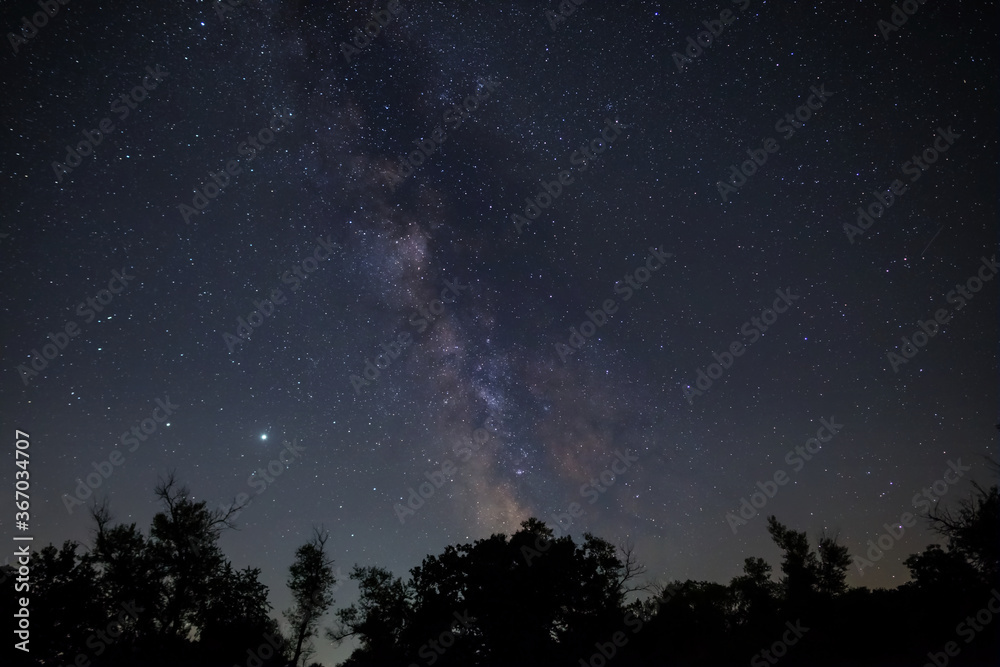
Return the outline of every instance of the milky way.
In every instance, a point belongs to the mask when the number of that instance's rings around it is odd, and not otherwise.
[[[324,4],[301,1],[128,7],[71,3],[6,58],[3,107],[7,140],[0,170],[6,193],[0,250],[6,291],[3,401],[6,424],[33,434],[37,541],[89,540],[85,511],[63,502],[167,398],[177,406],[97,489],[119,520],[149,525],[156,477],[174,469],[195,495],[218,506],[244,491],[254,498],[222,545],[237,566],[261,567],[276,610],[287,606],[286,569],[314,523],[327,526],[338,565],[384,565],[399,575],[445,546],[515,529],[531,515],[556,524],[575,502],[584,510],[567,530],[637,543],[639,557],[658,577],[728,581],[748,555],[776,555],[760,519],[732,531],[727,516],[779,469],[793,480],[764,509],[797,530],[836,532],[856,552],[956,458],[973,462],[972,479],[988,480],[982,460],[995,438],[996,285],[987,280],[958,307],[954,296],[996,252],[996,14],[973,2],[926,3],[897,30],[885,29],[892,3],[823,5],[742,0],[676,7],[657,2],[583,3],[564,16],[557,2],[405,2],[365,40],[356,35],[387,2]],[[920,526],[905,547],[851,584],[895,586],[908,577],[901,560],[934,538]],[[796,472],[785,455],[813,437],[824,418],[845,426]],[[907,341],[942,307],[953,317],[914,352]],[[293,440],[304,450],[266,484],[260,473]],[[72,321],[79,331],[51,359],[44,347]],[[36,6],[14,3],[4,10],[9,31]],[[114,271],[136,276],[102,302]],[[71,157],[87,132],[102,139],[90,154]],[[103,306],[90,317],[76,308],[90,297]],[[318,656],[330,663],[345,650],[323,646]],[[349,585],[338,592],[338,606],[352,601]]]

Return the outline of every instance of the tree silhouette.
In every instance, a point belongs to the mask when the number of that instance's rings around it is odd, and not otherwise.
[[[988,489],[973,481],[973,490],[970,497],[960,500],[955,511],[935,507],[926,516],[934,530],[948,539],[948,547],[971,565],[983,580],[993,586],[1000,584],[1000,541],[997,536],[1000,519],[998,512],[998,487],[994,485]]]
[[[833,597],[843,594],[847,590],[846,577],[847,571],[852,562],[847,547],[837,543],[837,536],[832,536],[821,535],[818,541],[819,562],[816,579],[817,590],[822,596]]]
[[[44,647],[43,655],[70,662],[84,645],[92,629],[91,622],[107,617],[104,597],[96,581],[96,573],[93,567],[77,555],[78,544],[68,541],[58,550],[52,545],[45,546],[33,560],[31,576],[35,584],[31,593],[32,612],[36,619],[45,619],[45,623],[35,624],[33,641],[36,647]]]
[[[781,553],[781,581],[772,580],[772,564],[757,556],[744,559],[742,573],[726,584],[689,580],[668,585],[641,583],[645,569],[628,541],[616,546],[592,534],[558,536],[540,520],[529,517],[513,535],[495,534],[468,544],[449,545],[411,569],[405,580],[380,567],[355,565],[349,576],[358,584],[359,599],[335,613],[336,625],[323,633],[334,643],[355,639],[357,646],[341,667],[477,666],[570,667],[605,664],[614,667],[775,664],[761,655],[798,626],[809,630],[781,659],[782,666],[919,664],[956,637],[956,624],[983,617],[981,611],[996,591],[997,488],[977,486],[950,510],[938,509],[926,517],[948,544],[934,544],[905,560],[912,580],[893,590],[848,587],[849,554],[834,536],[820,535],[814,551],[805,535],[769,516],[767,529]],[[287,581],[294,603],[286,613],[291,639],[282,636],[258,568],[235,569],[219,549],[219,536],[232,525],[232,512],[210,511],[170,474],[154,490],[162,505],[146,535],[134,524],[114,524],[107,502],[93,505],[94,535],[89,551],[72,541],[32,554],[32,651],[7,661],[15,665],[92,665],[96,667],[287,667],[307,664],[321,618],[330,607],[336,579],[327,550],[328,533],[318,529],[296,550]],[[960,651],[967,664],[993,664],[1000,624],[982,622]],[[17,569],[2,566],[0,581],[10,606],[16,598]]]
[[[124,525],[112,525],[112,517],[108,503],[104,501],[94,506],[90,511],[95,524],[94,546],[85,557],[97,570],[106,602],[107,612],[112,608],[126,602],[134,602],[147,612],[133,620],[135,627],[134,643],[138,646],[156,646],[162,624],[158,611],[164,606],[166,594],[161,584],[167,572],[162,563],[156,560],[145,536],[137,529],[136,524]]]
[[[819,563],[815,553],[811,551],[806,533],[791,530],[782,524],[772,515],[768,517],[768,531],[774,543],[783,551],[781,569],[784,576],[781,581],[783,587],[787,606],[795,610],[810,607],[819,579]]]
[[[355,566],[349,576],[359,584],[359,601],[336,612],[338,623],[336,627],[327,631],[327,637],[336,645],[348,638],[356,638],[362,645],[352,653],[352,659],[359,664],[388,664],[395,659],[404,659],[401,635],[412,619],[412,588],[383,568]]]
[[[234,647],[238,650],[241,663],[245,660],[244,648],[248,648],[247,639],[258,644],[265,635],[281,638],[277,622],[268,615],[271,605],[268,599],[268,588],[259,581],[260,569],[248,567],[237,571],[227,561],[220,571],[206,581],[206,605],[202,618],[199,637],[199,649],[205,658],[221,663],[235,661]]]
[[[134,524],[115,525],[107,502],[97,503],[90,510],[95,525],[92,549],[80,555],[76,544],[67,542],[59,551],[50,545],[33,557],[32,613],[46,621],[36,625],[36,648],[31,652],[44,664],[141,665],[173,665],[224,666],[247,662],[247,649],[259,647],[266,634],[276,640],[279,649],[270,660],[261,660],[260,665],[286,664],[288,657],[276,621],[269,617],[268,589],[259,580],[259,569],[235,570],[222,554],[217,542],[222,531],[231,525],[232,512],[208,511],[206,502],[190,500],[188,491],[170,474],[154,488],[164,510],[155,514],[147,537]]]
[[[174,475],[170,474],[156,486],[154,492],[166,509],[154,516],[149,538],[149,546],[153,557],[163,568],[165,576],[162,581],[166,600],[163,610],[161,633],[165,639],[173,643],[183,643],[191,632],[202,625],[206,619],[208,600],[208,587],[204,585],[215,577],[221,576],[225,561],[217,542],[222,531],[231,525],[219,510],[209,512],[206,501],[195,502],[189,498],[189,490],[177,482]]]
[[[771,580],[772,567],[760,557],[749,557],[744,560],[743,575],[734,577],[730,584],[733,600],[734,625],[743,626],[753,623],[757,628],[761,625],[772,624],[776,617],[781,586]]]
[[[288,587],[292,593],[294,604],[285,614],[292,628],[292,639],[295,643],[291,665],[297,665],[304,653],[308,654],[308,642],[314,635],[321,617],[333,603],[332,588],[336,582],[332,566],[334,561],[327,556],[326,549],[328,534],[321,529],[314,528],[312,538],[296,550],[295,560],[289,569]]]
[[[351,577],[359,582],[360,602],[336,612],[341,625],[327,635],[336,642],[354,635],[362,643],[349,664],[389,664],[393,661],[423,659],[442,665],[461,664],[504,665],[550,664],[569,648],[587,646],[596,632],[621,624],[625,611],[625,594],[636,589],[631,583],[643,570],[626,544],[620,557],[614,545],[587,533],[582,544],[576,545],[570,537],[553,538],[552,531],[536,519],[528,519],[511,538],[498,534],[467,544],[447,547],[439,556],[427,556],[406,583],[380,568],[355,568]]]

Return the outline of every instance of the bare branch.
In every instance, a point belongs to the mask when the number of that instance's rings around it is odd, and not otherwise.
[[[622,556],[622,567],[621,574],[617,582],[617,588],[621,591],[623,596],[633,592],[650,590],[649,584],[639,585],[628,585],[629,582],[647,573],[647,568],[639,562],[635,550],[635,545],[630,541],[624,539],[618,543],[618,549]]]

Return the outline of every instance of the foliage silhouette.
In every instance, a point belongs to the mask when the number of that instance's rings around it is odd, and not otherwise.
[[[309,542],[296,549],[295,561],[289,568],[288,586],[293,595],[294,605],[285,615],[291,626],[294,645],[292,664],[298,665],[300,658],[311,654],[311,640],[322,617],[333,602],[332,589],[336,582],[332,566],[334,561],[327,556],[326,549],[328,533],[315,527],[313,535]]]
[[[905,558],[912,580],[892,590],[847,586],[851,557],[835,536],[820,535],[813,550],[807,535],[768,517],[767,530],[781,554],[779,579],[764,558],[746,557],[742,572],[727,584],[699,581],[650,582],[639,579],[646,573],[631,544],[614,545],[587,532],[578,543],[530,517],[512,535],[496,534],[425,557],[404,579],[377,565],[355,565],[349,576],[358,584],[358,600],[333,612],[334,626],[319,632],[337,581],[327,549],[328,534],[319,528],[297,551],[287,577],[294,604],[285,614],[290,629],[286,638],[274,617],[258,568],[234,569],[217,544],[236,510],[212,512],[169,474],[153,491],[162,504],[146,535],[133,524],[115,524],[107,503],[93,506],[94,535],[89,550],[74,542],[46,546],[31,557],[31,654],[15,651],[9,665],[269,667],[307,664],[313,640],[322,635],[334,643],[353,642],[353,651],[342,667],[483,666],[612,667],[775,664],[780,651],[782,665],[921,665],[951,641],[961,649],[948,665],[995,665],[999,622],[983,623],[982,611],[992,599],[998,600],[998,488],[978,486],[951,510],[937,509],[923,517],[945,541]],[[11,616],[18,596],[16,567],[4,566],[0,572]]]

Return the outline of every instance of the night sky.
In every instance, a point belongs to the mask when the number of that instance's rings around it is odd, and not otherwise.
[[[288,606],[287,569],[314,524],[326,526],[337,566],[382,564],[402,576],[426,555],[540,518],[551,526],[577,502],[569,534],[633,540],[652,577],[728,582],[749,555],[778,561],[763,516],[772,513],[795,530],[836,533],[854,555],[920,503],[922,490],[967,469],[936,489],[946,507],[966,496],[973,481],[992,482],[984,460],[996,443],[997,16],[985,2],[927,0],[896,27],[891,2],[574,3],[540,2],[248,2],[231,7],[210,2],[134,4],[69,2],[28,40],[4,39],[1,270],[4,288],[2,414],[10,452],[15,428],[30,433],[34,545],[91,538],[84,479],[98,480],[117,520],[147,528],[158,507],[152,486],[170,470],[214,508],[243,493],[251,500],[221,544],[236,566],[260,566],[277,614]],[[908,580],[902,560],[938,539],[920,523],[871,569],[850,569],[849,584],[893,587]],[[3,7],[4,31],[15,31],[38,4],[19,0]],[[776,491],[754,518],[738,517],[759,484]],[[319,639],[317,658],[331,664],[349,651]],[[390,21],[352,44],[375,10]],[[350,582],[337,591],[337,608],[355,600]],[[0,477],[11,489],[15,468],[7,464]],[[1,524],[13,535],[10,503]]]

